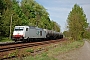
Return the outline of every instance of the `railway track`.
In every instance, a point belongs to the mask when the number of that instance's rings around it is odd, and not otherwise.
[[[9,45],[20,44],[24,42],[20,41],[16,42],[12,41],[13,42],[0,42],[0,46],[4,46]]]
[[[26,43],[14,43],[3,45],[0,46],[0,52],[10,51],[13,50],[25,48],[37,46],[42,45],[53,43],[58,42],[63,40],[64,39],[60,39],[58,40],[52,40],[39,42]]]
[[[46,46],[52,43],[53,43],[57,44],[58,42],[66,40],[67,39],[60,39],[56,40],[51,40],[47,41],[37,42],[25,43],[21,42],[23,43],[15,43],[17,44],[13,43],[15,44],[10,43],[12,44],[1,45],[0,48],[0,58],[1,60],[11,58],[13,57],[9,57],[3,58],[4,56],[12,51],[16,50],[17,49],[21,49],[19,50],[23,49],[22,50],[25,48],[36,47],[42,46]]]

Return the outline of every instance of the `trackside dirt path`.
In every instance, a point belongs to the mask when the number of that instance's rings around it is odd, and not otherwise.
[[[90,43],[87,41],[85,41],[84,45],[80,48],[69,52],[67,53],[61,54],[56,57],[55,58],[59,60],[90,60]]]

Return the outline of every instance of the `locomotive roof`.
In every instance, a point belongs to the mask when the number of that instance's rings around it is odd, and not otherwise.
[[[14,26],[17,27],[31,27],[36,28],[36,26]]]
[[[17,27],[28,27],[34,29],[41,29],[43,28],[39,28],[35,26],[14,26]]]

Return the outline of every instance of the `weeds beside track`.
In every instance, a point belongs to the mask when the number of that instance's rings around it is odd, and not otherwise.
[[[5,53],[18,49],[28,48],[31,47],[35,47],[36,46],[37,47],[42,45],[46,45],[51,43],[55,43],[66,40],[64,39],[60,39],[56,40],[51,40],[39,42],[26,43],[14,44],[8,45],[0,46],[0,54],[1,52],[0,56],[2,56],[0,58],[4,59],[2,58],[6,59],[4,58],[10,58],[8,57],[3,57]]]

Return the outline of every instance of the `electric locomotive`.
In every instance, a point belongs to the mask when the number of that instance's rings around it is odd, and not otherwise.
[[[59,32],[57,32],[50,30],[40,28],[33,26],[15,26],[13,33],[13,38],[12,38],[15,42],[18,41],[27,41],[34,40],[37,39],[35,40],[42,39],[56,39],[63,38],[63,34]]]

